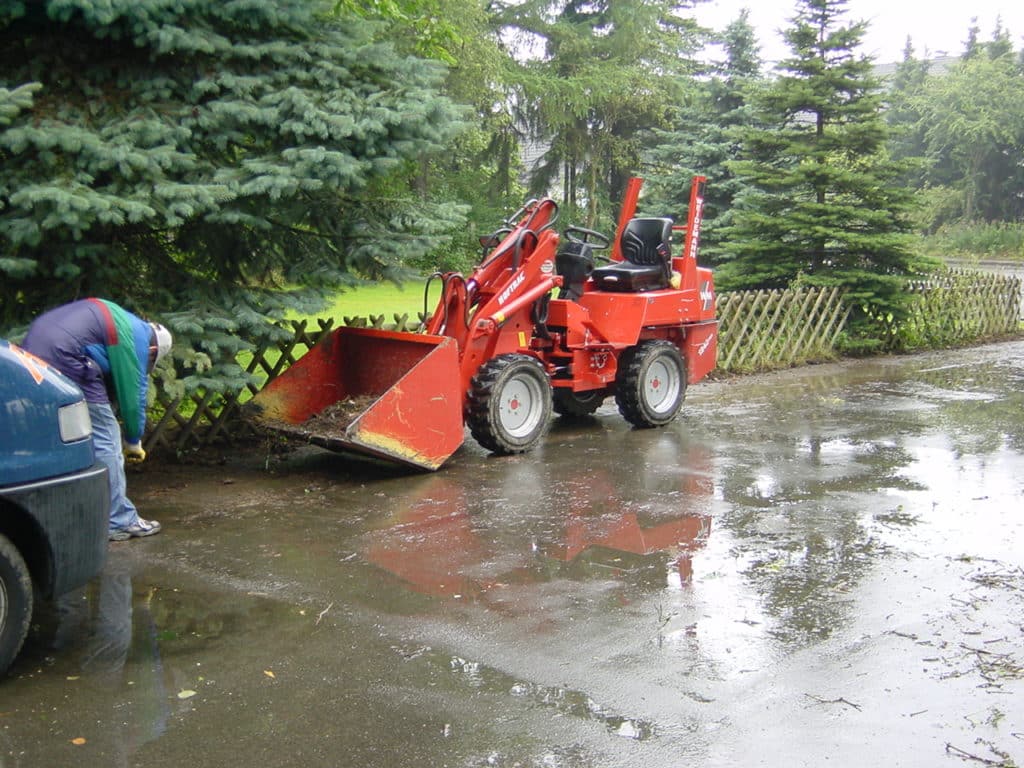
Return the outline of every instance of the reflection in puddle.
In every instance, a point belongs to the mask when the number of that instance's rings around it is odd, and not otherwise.
[[[51,602],[39,604],[32,631],[8,685],[21,684],[30,692],[52,702],[42,719],[26,706],[7,710],[7,727],[17,727],[23,742],[37,744],[39,756],[31,765],[55,765],[49,754],[70,742],[87,748],[90,764],[109,766],[136,765],[141,750],[168,735],[216,687],[215,670],[224,668],[216,662],[226,656],[243,663],[252,654],[267,655],[239,639],[271,626],[278,635],[287,631],[292,610],[287,604],[218,590],[177,577],[174,587],[162,588],[163,580],[128,546],[112,547],[103,570],[92,582]]]
[[[706,507],[713,493],[711,482],[695,463],[680,463],[690,469],[655,495],[642,496],[643,504],[630,498],[630,486],[617,486],[612,479],[595,472],[586,482],[560,481],[561,503],[543,508],[528,507],[529,517],[488,510],[488,515],[474,511],[463,485],[448,481],[443,474],[432,478],[426,493],[422,487],[393,518],[390,527],[365,534],[361,557],[417,593],[441,599],[471,600],[503,611],[530,612],[534,608],[521,588],[517,592],[515,605],[500,594],[506,588],[543,584],[561,576],[582,574],[613,579],[654,565],[662,571],[656,586],[689,584],[693,578],[693,554],[708,541],[712,516],[689,511]]]
[[[88,741],[94,749],[108,756],[112,765],[129,765],[132,757],[142,746],[165,734],[173,713],[153,606],[154,589],[135,593],[130,565],[126,560],[115,555],[109,557],[104,569],[90,584],[64,595],[42,612],[36,632],[49,636],[49,651],[59,656],[61,667],[69,666],[65,679],[74,684],[71,700],[87,709],[107,696],[112,696],[111,712],[114,720],[94,734],[90,727]],[[43,639],[34,634],[29,643]],[[102,696],[92,700],[92,694],[101,692]],[[87,703],[79,700],[80,695],[90,699]],[[33,649],[30,644],[26,651],[31,655]]]
[[[491,692],[506,692],[517,698],[526,700],[550,710],[555,714],[600,722],[614,735],[636,740],[647,740],[655,735],[654,725],[647,720],[629,718],[608,710],[584,692],[560,686],[548,686],[517,680],[503,673],[475,662],[469,662],[460,658],[452,658],[451,669],[465,678],[475,687]]]

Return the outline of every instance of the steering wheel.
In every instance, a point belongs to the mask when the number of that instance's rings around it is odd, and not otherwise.
[[[564,230],[565,237],[572,242],[589,244],[596,249],[604,249],[610,247],[611,241],[609,237],[597,231],[577,226],[571,225]]]
[[[568,241],[575,243],[590,245],[593,249],[600,250],[607,249],[611,244],[611,239],[606,235],[597,231],[573,225],[569,225],[563,233]],[[595,255],[595,260],[600,260],[604,262],[610,261],[609,257],[603,254],[599,255]]]

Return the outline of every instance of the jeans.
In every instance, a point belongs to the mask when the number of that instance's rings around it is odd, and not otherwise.
[[[93,429],[92,440],[97,460],[103,463],[108,470],[111,501],[109,530],[113,531],[126,528],[137,522],[139,517],[136,507],[126,496],[126,479],[120,426],[110,405],[105,403],[88,403],[88,407]]]

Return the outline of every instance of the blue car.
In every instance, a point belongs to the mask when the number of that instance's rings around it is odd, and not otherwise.
[[[55,369],[15,345],[0,339],[0,675],[4,674],[21,649],[29,627],[35,598],[54,598],[91,580],[102,569],[107,553],[109,507],[109,489],[106,468],[94,460],[88,407],[80,389]]]

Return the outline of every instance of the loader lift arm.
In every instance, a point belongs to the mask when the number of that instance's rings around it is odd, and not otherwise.
[[[554,228],[558,213],[557,203],[549,198],[530,201],[506,222],[508,231],[498,230],[504,235],[468,278],[454,272],[442,275],[442,293],[437,309],[426,324],[427,333],[453,337],[458,344],[464,378],[468,380],[483,362],[498,355],[529,347],[533,323],[529,317],[534,303],[561,285],[561,277],[554,272],[554,257],[560,239]]]

